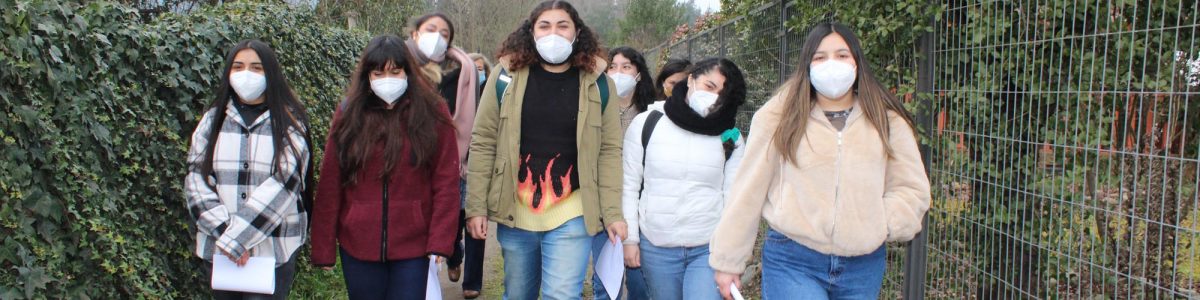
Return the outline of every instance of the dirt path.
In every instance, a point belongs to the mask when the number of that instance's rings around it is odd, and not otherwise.
[[[501,253],[498,241],[495,238],[495,223],[489,222],[489,233],[485,248],[484,261],[483,291],[480,297],[475,299],[501,299],[503,274]],[[441,286],[444,300],[458,300],[463,299],[461,282],[452,282],[448,279],[445,264],[440,267],[439,274]]]

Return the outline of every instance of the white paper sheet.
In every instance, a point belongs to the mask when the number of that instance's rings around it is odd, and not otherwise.
[[[735,283],[731,283],[731,290],[730,288],[732,298],[735,300],[744,300],[744,297],[742,296]]]
[[[430,256],[430,260],[428,273],[426,297],[427,300],[443,300],[442,292],[438,275],[439,266],[437,262],[437,256]]]
[[[623,282],[623,277],[625,273],[624,258],[623,248],[621,244],[615,244],[610,241],[606,241],[600,252],[595,265],[595,272],[599,277],[603,286],[609,295],[616,295],[620,294],[620,288]]]
[[[250,257],[244,266],[238,267],[234,261],[230,260],[226,255],[213,255],[213,266],[211,282],[212,289],[216,290],[233,291],[263,294],[273,294],[275,289],[275,259],[268,257]]]

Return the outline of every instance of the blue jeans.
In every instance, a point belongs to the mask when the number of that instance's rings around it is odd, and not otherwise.
[[[619,300],[650,300],[641,268],[627,268],[625,274],[625,280],[623,290],[627,293],[624,298],[619,296],[619,292],[617,297],[610,297],[604,288],[597,275],[593,275],[592,282],[595,300],[608,300],[612,299]],[[605,242],[609,242],[607,231],[603,231],[593,237],[592,254],[593,266]]]
[[[543,300],[581,299],[592,237],[588,234],[582,217],[577,217],[552,230],[543,232],[528,231],[502,225],[497,226],[497,238],[501,246],[504,263],[504,299],[520,300],[531,299],[538,299],[539,293]]]
[[[762,252],[763,268],[763,296],[765,300],[778,299],[878,299],[886,266],[886,250],[882,245],[872,253],[861,256],[849,257],[823,254],[798,243],[772,229],[768,233]]]
[[[342,268],[349,299],[381,299],[396,300],[401,299],[422,300],[426,299],[426,294],[429,265],[429,258],[424,257],[402,260],[396,260],[384,262],[372,262],[359,260],[349,255],[343,249],[341,255]]]
[[[639,244],[640,252],[641,266],[651,299],[660,300],[703,299],[721,299],[720,295],[714,280],[714,272],[708,264],[710,254],[708,245],[692,247],[661,247],[655,246],[643,235]]]

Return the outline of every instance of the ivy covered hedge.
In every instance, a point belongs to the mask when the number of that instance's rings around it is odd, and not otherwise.
[[[208,281],[200,276],[203,263],[190,252],[193,244],[182,189],[188,138],[216,86],[226,50],[240,39],[260,38],[275,48],[295,91],[309,109],[318,148],[356,57],[368,38],[365,34],[322,26],[306,8],[252,4],[225,5],[186,15],[168,14],[148,22],[140,20],[134,9],[106,2],[67,3],[51,0],[0,0],[0,95],[0,299],[53,298],[79,299],[166,298],[192,298],[201,294]]]

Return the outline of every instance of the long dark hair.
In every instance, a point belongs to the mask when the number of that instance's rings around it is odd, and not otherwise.
[[[566,62],[587,72],[603,71],[597,69],[596,59],[603,56],[605,52],[600,43],[596,34],[586,25],[576,9],[569,2],[558,0],[548,0],[537,5],[530,14],[529,18],[523,21],[515,31],[509,34],[498,51],[497,58],[508,57],[509,69],[520,69],[532,65],[541,63],[541,59],[537,51],[533,35],[533,25],[544,12],[556,9],[561,9],[568,13],[575,25],[578,32],[573,48],[573,52]]]
[[[738,66],[733,62],[725,58],[714,57],[704,59],[691,66],[687,71],[689,78],[696,78],[711,71],[716,71],[726,78],[717,102],[713,104],[714,109],[711,114],[721,114],[726,111],[731,110],[736,111],[745,101],[747,91],[747,87],[743,74]],[[686,95],[682,99],[686,100]]]
[[[419,31],[422,25],[428,21],[434,18],[439,18],[448,24],[449,36],[447,40],[447,48],[453,47],[453,43],[455,35],[455,28],[453,22],[444,14],[440,12],[434,12],[427,14],[423,15],[413,20],[411,24],[411,28],[410,33],[413,31]]]
[[[227,53],[219,87],[216,91],[216,95],[208,109],[214,112],[207,138],[209,142],[201,166],[202,174],[213,174],[213,158],[217,141],[226,116],[224,112],[230,101],[239,101],[229,81],[230,72],[236,55],[243,50],[252,50],[259,56],[267,83],[264,93],[264,103],[268,108],[272,130],[272,143],[274,152],[271,164],[275,167],[270,174],[281,176],[286,173],[283,169],[282,156],[289,150],[299,159],[300,151],[290,137],[289,131],[294,130],[302,132],[307,137],[308,120],[307,112],[292,91],[275,53],[269,45],[262,41],[252,39],[240,41]],[[311,148],[311,143],[307,143]]]
[[[790,78],[776,92],[776,97],[781,97],[785,101],[781,121],[774,133],[773,144],[787,162],[797,164],[795,152],[805,134],[809,115],[817,104],[817,96],[809,77],[812,60],[822,40],[832,34],[838,34],[844,39],[849,47],[857,66],[856,80],[851,89],[856,95],[865,117],[875,128],[878,133],[888,157],[892,157],[893,151],[888,141],[890,137],[890,126],[887,112],[891,111],[898,114],[911,128],[912,120],[900,101],[877,81],[860,46],[860,42],[851,29],[838,23],[822,22],[810,29],[799,58],[800,62]]]
[[[691,62],[686,59],[669,59],[664,66],[660,69],[654,82],[654,89],[656,90],[658,99],[667,99],[663,85],[663,84],[667,78],[678,73],[685,72],[691,66]]]
[[[430,83],[422,76],[403,39],[393,35],[382,35],[372,39],[366,47],[351,78],[351,82],[346,95],[346,107],[339,112],[330,134],[339,150],[338,157],[340,164],[342,181],[348,186],[357,183],[357,172],[362,170],[376,146],[382,143],[383,169],[378,178],[386,179],[397,162],[408,160],[411,165],[420,166],[426,165],[438,149],[436,125],[451,124],[446,106]],[[394,104],[393,109],[387,109],[387,104],[373,92],[370,86],[370,72],[383,69],[389,66],[404,69],[409,84],[407,90]],[[410,152],[404,157],[404,144],[408,140]]]
[[[611,64],[616,55],[620,55],[631,61],[642,78],[636,84],[631,102],[636,107],[639,112],[643,112],[647,110],[648,105],[652,103],[655,99],[655,90],[650,80],[651,74],[644,58],[641,53],[634,49],[629,47],[619,47],[610,50],[608,59]]]

